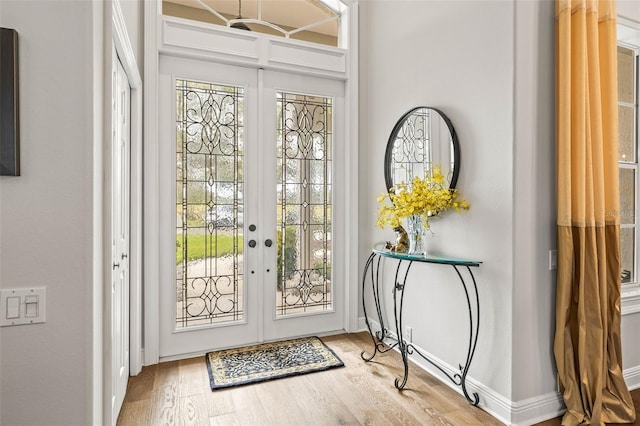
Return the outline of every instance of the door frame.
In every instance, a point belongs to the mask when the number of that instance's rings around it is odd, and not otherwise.
[[[358,0],[342,0],[347,6],[348,31],[347,42],[348,50],[255,33],[250,33],[222,27],[163,16],[161,3],[157,1],[145,1],[145,34],[144,101],[145,105],[144,126],[144,244],[145,248],[144,259],[144,331],[145,339],[144,364],[149,365],[158,363],[160,338],[159,323],[160,309],[158,284],[160,273],[160,262],[159,241],[160,223],[158,211],[159,200],[158,103],[158,93],[159,53],[194,57],[198,59],[243,66],[288,71],[345,81],[345,131],[343,135],[348,147],[344,154],[346,163],[350,165],[345,177],[344,200],[347,223],[358,223],[358,50]],[[358,244],[357,227],[351,227],[344,249],[347,256],[344,275],[338,278],[344,280],[344,330],[349,332],[358,331]],[[185,44],[183,35],[193,31],[200,31],[207,35],[201,44]],[[307,61],[311,57],[318,62]]]
[[[143,102],[142,90],[143,86],[142,80],[127,30],[119,0],[112,0],[110,10],[105,16],[104,81],[104,97],[105,103],[103,113],[105,125],[103,129],[104,143],[102,152],[96,154],[95,161],[99,161],[104,172],[102,187],[102,257],[103,261],[102,274],[103,290],[101,298],[94,298],[94,311],[102,313],[102,327],[101,334],[95,333],[94,345],[104,357],[102,360],[94,359],[94,374],[101,376],[102,394],[100,398],[94,398],[94,412],[101,412],[102,424],[115,424],[116,420],[111,413],[111,396],[113,387],[111,327],[112,323],[111,274],[112,255],[111,250],[111,217],[112,205],[111,201],[112,163],[111,159],[112,141],[112,115],[111,102],[113,85],[111,78],[113,58],[113,45],[127,76],[131,90],[130,121],[130,247],[129,255],[130,285],[129,366],[131,375],[136,375],[141,371],[144,360],[142,334],[142,291],[143,287],[142,278],[143,263],[142,250],[143,219],[142,214],[143,140],[142,136],[143,122],[142,106]],[[101,400],[102,407],[97,408],[98,399]]]

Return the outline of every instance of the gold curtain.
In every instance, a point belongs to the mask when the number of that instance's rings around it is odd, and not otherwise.
[[[625,423],[635,421],[634,405],[622,375],[620,332],[620,255],[617,86],[616,37],[616,0],[556,0],[557,58],[557,150],[558,260],[556,306],[556,327],[554,350],[559,378],[567,410],[562,425]]]

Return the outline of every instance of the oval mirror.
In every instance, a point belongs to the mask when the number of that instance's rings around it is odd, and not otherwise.
[[[410,110],[401,117],[393,128],[387,144],[384,169],[386,186],[389,191],[397,184],[403,182],[409,183],[416,176],[424,177],[426,172],[434,166],[440,166],[449,183],[450,189],[454,189],[458,178],[460,163],[460,157],[458,140],[451,122],[445,114],[435,108],[420,106]]]

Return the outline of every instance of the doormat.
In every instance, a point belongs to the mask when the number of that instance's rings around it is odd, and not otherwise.
[[[212,390],[266,381],[281,378],[321,371],[344,366],[341,359],[317,337],[308,337],[278,342],[268,343],[207,353],[205,357]]]

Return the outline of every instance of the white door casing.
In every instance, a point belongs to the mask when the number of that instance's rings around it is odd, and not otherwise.
[[[163,253],[156,236],[162,235],[161,200],[168,189],[161,182],[166,171],[158,141],[162,132],[158,124],[167,119],[159,113],[161,90],[159,68],[160,56],[175,56],[183,58],[196,58],[205,62],[235,64],[248,68],[290,72],[301,75],[314,76],[344,82],[344,117],[348,117],[338,138],[343,138],[344,145],[340,147],[344,167],[344,179],[340,188],[333,195],[333,202],[343,204],[344,221],[356,223],[357,217],[357,99],[357,1],[347,1],[348,42],[341,45],[349,46],[349,50],[316,45],[308,43],[234,30],[162,16],[160,4],[155,2],[145,3],[145,25],[149,30],[145,32],[145,135],[145,225],[145,364],[153,364],[160,359],[160,322],[158,282],[167,269],[166,259],[175,255],[172,251]],[[348,238],[340,243],[344,265],[340,275],[333,271],[333,279],[342,283],[340,296],[345,298],[341,308],[342,322],[341,330],[355,331],[358,327],[357,281],[358,277],[357,228],[351,227]],[[347,227],[336,225],[332,228],[334,233],[344,232]],[[265,339],[264,330],[260,329],[259,340]],[[167,360],[180,356],[161,356]],[[261,244],[265,241],[261,236],[256,240]],[[249,223],[251,218],[245,217],[245,223]]]
[[[141,369],[144,355],[142,337],[142,175],[143,171],[142,132],[142,80],[130,40],[119,0],[114,0],[110,2],[111,8],[111,31],[105,30],[105,35],[110,34],[111,48],[105,50],[104,67],[104,99],[106,103],[103,109],[105,124],[103,130],[104,150],[93,153],[97,168],[99,163],[103,165],[101,177],[94,184],[101,201],[97,202],[101,214],[95,218],[101,229],[103,237],[101,251],[103,292],[94,298],[94,308],[97,316],[94,320],[102,323],[100,330],[94,330],[94,355],[93,364],[95,385],[93,391],[94,424],[116,424],[129,374],[138,374]]]

